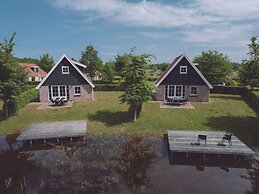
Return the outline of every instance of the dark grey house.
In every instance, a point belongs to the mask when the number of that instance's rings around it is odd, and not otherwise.
[[[41,102],[47,102],[52,99],[59,98],[64,98],[71,101],[80,100],[90,100],[94,99],[93,89],[95,86],[85,74],[86,70],[86,66],[80,63],[76,62],[69,58],[64,54],[57,63],[53,67],[46,76],[39,84],[35,89],[39,89],[39,96]]]
[[[174,60],[167,68],[157,80],[155,84],[156,88],[156,92],[155,96],[156,100],[160,101],[164,101],[170,98],[185,98],[189,101],[194,102],[208,102],[209,100],[210,89],[214,88],[206,79],[198,69],[195,64],[192,63],[185,54],[182,54],[174,59]]]

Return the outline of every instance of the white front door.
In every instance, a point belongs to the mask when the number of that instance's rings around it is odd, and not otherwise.
[[[65,98],[66,100],[67,96],[67,92],[66,87],[65,85],[60,85],[62,86],[51,86],[51,97],[52,99],[59,98]]]

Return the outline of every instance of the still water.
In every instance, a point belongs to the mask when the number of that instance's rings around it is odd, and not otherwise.
[[[19,194],[20,193],[78,193],[97,194],[95,193],[128,194],[132,193],[165,194],[169,193],[192,194],[197,193],[201,194],[248,193],[259,193],[259,162],[258,155],[250,159],[234,161],[231,159],[227,161],[223,161],[201,162],[195,158],[176,161],[172,157],[168,155],[168,146],[165,138],[148,138],[125,136],[116,136],[88,137],[86,142],[80,140],[73,142],[66,141],[58,143],[51,142],[46,144],[38,143],[31,145],[24,145],[21,149],[17,149],[12,136],[0,136],[0,193],[6,194],[11,193]],[[254,151],[258,148],[253,147]]]

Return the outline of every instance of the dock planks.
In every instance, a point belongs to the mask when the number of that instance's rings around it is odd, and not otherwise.
[[[218,142],[219,144],[222,140],[222,137],[227,133],[225,132],[219,132],[197,131],[176,131],[168,130],[168,138],[169,148],[171,152],[186,153],[208,154],[227,155],[238,155],[251,156],[255,154],[256,153],[252,150],[234,135],[232,137],[232,146],[230,147],[227,141],[224,142],[225,146],[218,146]],[[192,141],[193,143],[197,142],[197,139],[198,135],[207,135],[207,144],[205,145],[204,141],[200,141],[200,145],[191,145]]]
[[[85,136],[87,130],[86,121],[81,120],[79,121],[72,121],[52,122],[46,122],[37,124],[33,124],[31,125],[20,134],[17,138],[18,141],[24,141],[39,140],[43,140],[57,138],[69,138]]]

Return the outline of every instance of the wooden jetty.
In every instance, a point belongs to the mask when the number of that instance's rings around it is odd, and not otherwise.
[[[52,122],[46,122],[37,124],[33,124],[31,125],[26,129],[17,137],[17,141],[29,141],[32,143],[33,140],[43,140],[44,142],[49,139],[56,139],[58,143],[58,141],[62,138],[70,138],[70,140],[77,137],[84,137],[86,134],[87,129],[87,125],[86,121],[81,120],[79,121],[72,121]]]
[[[227,132],[219,132],[197,131],[176,131],[168,130],[168,138],[169,148],[172,154],[173,153],[177,153],[196,154],[203,154],[205,157],[205,154],[214,155],[218,155],[218,156],[222,155],[243,156],[252,156],[256,153],[252,150],[241,141],[235,136],[233,135],[231,139],[232,143],[231,147],[227,141],[226,141],[223,146],[218,144],[222,142],[222,139],[226,133]],[[205,145],[205,141],[200,141],[200,145],[196,144],[197,142],[198,135],[204,135],[207,137],[207,141]]]

